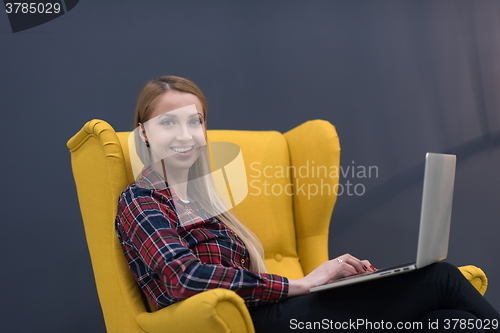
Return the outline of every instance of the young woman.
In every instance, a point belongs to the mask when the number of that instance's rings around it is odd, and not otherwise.
[[[481,321],[481,327],[498,328],[499,314],[451,264],[438,263],[413,272],[371,282],[310,294],[308,289],[344,277],[375,269],[369,261],[346,254],[324,263],[304,278],[293,280],[267,272],[264,264],[262,247],[257,238],[227,210],[218,195],[211,180],[206,141],[207,102],[201,90],[192,82],[184,78],[172,76],[163,76],[147,83],[139,95],[135,113],[136,141],[139,155],[145,166],[139,179],[127,187],[120,197],[116,222],[117,233],[132,273],[145,294],[157,308],[163,308],[206,290],[217,288],[231,289],[243,298],[248,307],[257,332],[281,332],[298,329],[333,329],[337,328],[365,330],[385,328],[399,328],[417,322],[422,323],[422,330],[437,323],[448,332],[465,326],[448,324],[451,319]]]

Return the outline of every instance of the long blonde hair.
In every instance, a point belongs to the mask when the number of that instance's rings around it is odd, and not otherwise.
[[[189,170],[187,191],[189,196],[200,203],[200,204],[208,213],[217,218],[236,234],[244,242],[250,257],[250,269],[256,271],[264,273],[267,272],[264,261],[264,251],[261,243],[252,231],[251,231],[243,224],[226,208],[224,203],[217,191],[210,177],[200,177],[200,175],[209,175],[211,171],[207,149],[203,149],[200,156]],[[158,97],[169,91],[175,91],[189,93],[197,97],[202,104],[204,121],[206,125],[208,109],[208,103],[203,93],[195,83],[185,78],[174,76],[161,76],[160,78],[147,82],[140,93],[136,104],[134,120],[134,128],[148,121],[155,107]],[[144,165],[151,165],[151,157],[144,153],[137,152]],[[136,146],[145,143],[137,141],[141,140],[137,134],[136,139]]]

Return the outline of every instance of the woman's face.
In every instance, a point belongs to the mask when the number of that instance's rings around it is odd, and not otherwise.
[[[158,97],[158,100],[152,113],[149,120],[144,124],[145,134],[145,138],[149,142],[153,163],[163,159],[168,173],[189,169],[199,156],[206,145],[204,116],[201,102],[194,94],[175,91],[170,91]]]

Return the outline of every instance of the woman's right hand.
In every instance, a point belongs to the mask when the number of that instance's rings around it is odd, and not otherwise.
[[[297,280],[289,280],[289,291],[288,296],[290,297],[299,295],[308,294],[310,288],[316,287],[341,278],[364,272],[374,271],[377,269],[367,260],[361,260],[349,254],[345,254],[343,255],[323,263],[305,277]]]

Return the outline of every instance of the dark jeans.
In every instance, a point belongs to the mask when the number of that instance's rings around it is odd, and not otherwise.
[[[458,331],[462,328],[470,332],[481,332],[477,327],[491,328],[485,332],[497,332],[500,315],[477,291],[465,278],[455,266],[440,262],[412,272],[363,283],[290,298],[280,302],[249,309],[257,333],[273,332],[272,333],[307,331],[324,331],[346,329],[357,331],[405,330],[410,331],[449,332]]]

